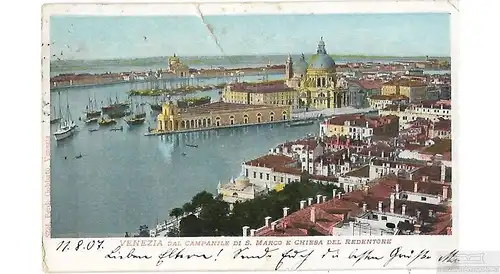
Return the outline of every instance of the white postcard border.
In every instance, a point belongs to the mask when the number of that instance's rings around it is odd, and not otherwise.
[[[219,271],[294,270],[302,253],[297,253],[294,259],[283,255],[290,250],[305,250],[314,252],[298,269],[303,270],[361,269],[425,269],[438,267],[437,255],[453,251],[458,245],[458,185],[457,170],[453,170],[453,236],[351,237],[273,237],[220,237],[145,239],[116,238],[50,239],[50,144],[53,140],[50,134],[49,117],[44,115],[42,128],[43,148],[42,170],[43,186],[42,202],[43,212],[43,263],[45,270],[53,272],[120,271]],[[456,98],[458,92],[457,77],[458,58],[457,5],[449,1],[387,1],[377,2],[352,1],[350,2],[311,2],[245,3],[127,4],[45,4],[42,9],[42,92],[44,102],[50,102],[49,74],[50,66],[50,16],[59,15],[192,15],[196,16],[221,14],[289,14],[293,13],[308,14],[347,13],[447,12],[451,14],[452,96]],[[254,259],[234,259],[234,252],[248,241],[252,244],[249,256],[260,256],[265,248],[274,249],[273,245],[255,245],[259,241],[282,241],[271,257],[258,260]],[[390,265],[383,267],[385,262],[399,246],[401,254],[409,255],[427,250],[431,259],[418,258],[408,266],[408,260],[400,259],[392,261]],[[372,250],[372,257],[385,256],[381,260],[365,259],[360,263],[352,265],[354,258],[347,258],[354,252]],[[121,256],[127,256],[133,248],[136,252],[135,256],[151,256],[151,258],[136,259],[105,259],[106,255],[112,254],[119,247]],[[224,247],[221,253],[221,246],[186,246],[186,242],[201,241],[208,243],[221,240],[229,241],[230,246]],[[369,239],[389,240],[391,244],[366,244]],[[326,258],[332,254],[326,251],[339,248],[340,258]],[[185,247],[184,258],[171,259],[168,255],[176,257],[177,252]],[[284,258],[288,262],[276,270],[280,258]],[[305,241],[317,241],[308,245],[296,244]],[[209,259],[199,259],[200,254],[205,254]],[[164,258],[160,265],[156,266],[162,254]],[[454,118],[453,127],[455,131],[458,124]],[[62,253],[61,250],[67,243],[68,249]],[[453,115],[456,119],[457,109],[453,108]],[[454,157],[453,166],[457,165],[456,157]],[[102,243],[101,249],[97,250],[98,243]],[[456,141],[452,148],[456,152]],[[325,253],[329,254],[324,258],[320,257]],[[346,242],[356,240],[356,244]],[[242,245],[232,245],[238,241]],[[193,255],[190,259],[186,259],[187,255]]]

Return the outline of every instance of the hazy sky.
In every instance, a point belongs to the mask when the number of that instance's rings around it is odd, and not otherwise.
[[[217,46],[214,39],[198,16],[132,17],[60,16],[51,18],[51,43],[52,53],[63,59],[100,59],[167,56],[176,53],[182,56],[238,55],[303,53],[310,54],[315,52],[318,40],[323,36],[329,54],[389,55],[394,56],[450,56],[450,23],[448,14],[342,14],[320,15],[274,15],[208,16],[204,18],[211,27],[223,51]]]

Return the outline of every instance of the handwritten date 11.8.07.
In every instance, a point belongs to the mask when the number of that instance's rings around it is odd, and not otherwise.
[[[68,241],[62,240],[58,245],[56,249],[56,251],[64,252],[70,250],[78,251],[83,250],[99,250],[103,249],[104,240],[80,240],[76,242],[76,241],[73,242],[69,240]]]

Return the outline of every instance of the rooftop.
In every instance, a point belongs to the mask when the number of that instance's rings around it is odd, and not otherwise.
[[[353,170],[345,174],[346,177],[357,177],[368,178],[369,176],[369,172],[370,168],[369,165],[367,165],[355,170]]]
[[[264,109],[269,108],[269,106],[261,105],[256,105],[242,104],[222,102],[216,102],[192,107],[189,108],[180,109],[180,113],[197,114],[202,114],[214,112],[221,112],[234,110],[235,111],[239,110],[252,109]]]
[[[399,95],[393,94],[391,95],[372,95],[370,98],[370,99],[375,100],[408,100],[409,98],[403,95]]]
[[[396,86],[415,87],[423,87],[427,86],[424,82],[411,80],[409,79],[393,79],[393,80],[386,82],[382,85],[387,86]]]
[[[383,125],[388,124],[395,120],[399,122],[399,118],[397,116],[387,115],[388,116],[369,117],[362,115],[339,115],[339,116],[326,120],[327,124],[336,125],[344,125],[348,121],[350,126],[367,127],[372,128],[376,128]]]

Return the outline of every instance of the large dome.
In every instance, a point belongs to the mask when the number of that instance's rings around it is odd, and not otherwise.
[[[309,68],[312,69],[333,70],[335,70],[335,63],[332,57],[328,55],[325,48],[325,44],[322,38],[321,39],[318,44],[317,53],[311,57]]]
[[[305,59],[304,55],[302,54],[299,60],[293,64],[293,71],[295,75],[301,75],[305,74],[308,66],[308,64]]]

